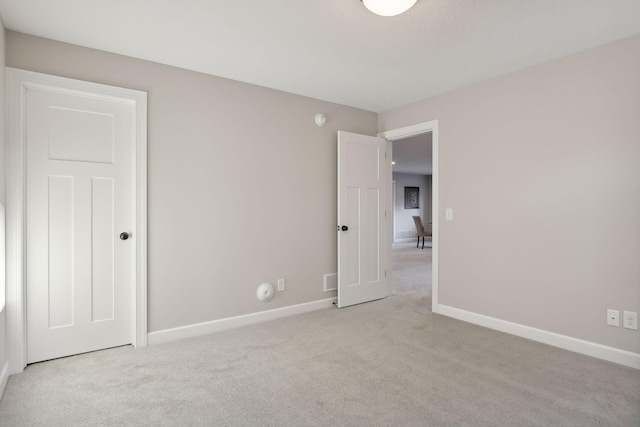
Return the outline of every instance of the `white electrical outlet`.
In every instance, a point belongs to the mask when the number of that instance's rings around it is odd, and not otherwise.
[[[614,310],[608,309],[607,312],[607,325],[611,326],[618,327],[620,326],[619,317],[620,312],[618,310]]]
[[[285,279],[278,279],[277,284],[277,289],[280,293],[280,291],[285,291],[286,285]]]
[[[638,330],[637,321],[637,312],[625,311],[623,313],[623,327],[629,329]]]

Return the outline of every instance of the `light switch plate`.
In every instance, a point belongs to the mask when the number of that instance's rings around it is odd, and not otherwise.
[[[451,221],[453,220],[453,209],[451,208],[446,208],[445,213],[446,220]]]

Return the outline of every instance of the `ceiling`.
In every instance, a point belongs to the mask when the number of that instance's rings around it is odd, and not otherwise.
[[[432,175],[432,132],[417,135],[409,138],[393,141],[393,160],[395,163],[393,166],[393,172],[426,175]]]
[[[407,13],[394,17],[380,17],[367,11],[359,0],[58,0],[0,0],[0,11],[7,29],[166,64],[378,112],[624,38],[640,33],[640,0],[420,0]]]

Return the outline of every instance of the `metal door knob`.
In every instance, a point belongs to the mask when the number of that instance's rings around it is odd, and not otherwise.
[[[341,230],[346,232],[347,230],[348,232],[348,226],[344,225],[341,227]]]
[[[129,233],[125,232],[124,232],[122,233],[121,233],[119,237],[120,237],[121,240],[127,240],[129,237]]]

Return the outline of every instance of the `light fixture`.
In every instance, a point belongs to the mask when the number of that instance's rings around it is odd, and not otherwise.
[[[405,12],[415,4],[417,0],[361,0],[365,7],[372,12],[381,16],[395,16]]]

